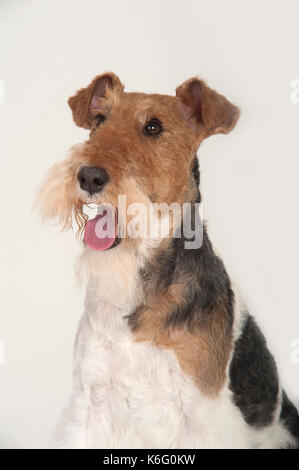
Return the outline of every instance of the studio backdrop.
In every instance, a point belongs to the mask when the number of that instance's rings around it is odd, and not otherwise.
[[[299,238],[298,205],[299,143],[298,139],[299,119],[299,3],[295,0],[284,1],[190,0],[184,2],[173,0],[114,0],[109,2],[100,0],[2,0],[0,6],[0,86],[1,222],[0,267],[0,446],[4,448],[37,448],[54,446],[53,433],[71,389],[72,371],[72,349],[77,325],[83,309],[83,292],[74,281],[74,263],[82,248],[72,232],[60,232],[58,228],[43,225],[32,208],[39,184],[46,170],[57,161],[64,158],[72,145],[87,139],[88,131],[74,126],[67,100],[79,88],[86,85],[99,73],[114,71],[126,86],[126,90],[174,94],[176,87],[188,78],[198,75],[240,107],[242,115],[234,131],[227,136],[219,135],[206,140],[199,151],[205,217],[211,239],[220,253],[233,280],[238,284],[251,311],[262,328],[278,364],[282,381],[290,397],[299,405],[299,298],[298,294]]]

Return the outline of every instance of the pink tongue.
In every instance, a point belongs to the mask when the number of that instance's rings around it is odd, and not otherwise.
[[[116,218],[114,212],[108,209],[103,212],[104,213],[98,215],[93,219],[87,221],[85,227],[84,235],[84,239],[87,245],[91,248],[95,250],[106,250],[112,246],[116,238]]]

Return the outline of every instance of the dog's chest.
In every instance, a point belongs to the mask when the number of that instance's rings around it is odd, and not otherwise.
[[[136,447],[147,448],[222,447],[229,438],[229,429],[243,427],[238,412],[233,405],[226,389],[217,400],[203,396],[192,380],[181,371],[175,355],[172,351],[147,343],[138,343],[134,342],[123,311],[104,302],[96,308],[89,304],[89,309],[81,321],[76,344],[75,387],[72,409],[74,421],[78,421],[85,411],[85,430],[87,420],[88,434],[78,440],[88,447],[129,448]],[[225,422],[225,417],[228,413],[231,422]],[[210,433],[211,425],[215,428],[215,433]],[[240,446],[244,445],[240,437]]]

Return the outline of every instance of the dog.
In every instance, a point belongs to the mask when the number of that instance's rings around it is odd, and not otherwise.
[[[212,247],[200,210],[198,147],[205,138],[220,133],[227,134],[233,129],[239,118],[240,110],[226,98],[209,87],[206,82],[196,77],[189,79],[177,88],[175,96],[126,92],[119,78],[114,73],[108,72],[98,76],[85,88],[81,89],[68,100],[75,124],[90,131],[88,141],[73,147],[68,157],[49,170],[38,197],[38,203],[43,216],[61,223],[65,230],[77,224],[79,236],[84,232],[84,246],[78,269],[87,276],[87,290],[84,313],[79,325],[74,352],[74,383],[70,401],[63,414],[60,430],[60,446],[65,448],[295,448],[299,446],[299,414],[280,384],[274,359],[267,347],[265,339],[229,277],[223,263]],[[160,229],[159,236],[140,236],[137,225],[134,230],[128,228],[134,218],[130,207],[142,206],[147,217],[156,203],[165,207],[153,216],[153,225]],[[186,218],[174,216],[166,228],[165,209],[173,204],[180,208],[189,204],[193,239],[178,231]],[[95,207],[98,211],[102,204],[104,209],[88,220],[84,207]],[[126,220],[118,207],[120,194],[125,197],[124,208],[129,214]],[[196,237],[197,232],[201,233],[200,246],[188,246]],[[107,235],[106,231],[109,219],[114,229]]]

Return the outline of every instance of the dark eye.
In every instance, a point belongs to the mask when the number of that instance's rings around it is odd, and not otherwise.
[[[96,127],[99,127],[106,119],[106,117],[104,115],[100,114],[95,117],[95,121]]]
[[[161,122],[158,119],[154,118],[149,121],[148,121],[144,127],[144,133],[148,136],[155,136],[161,133],[162,129],[163,130]]]

